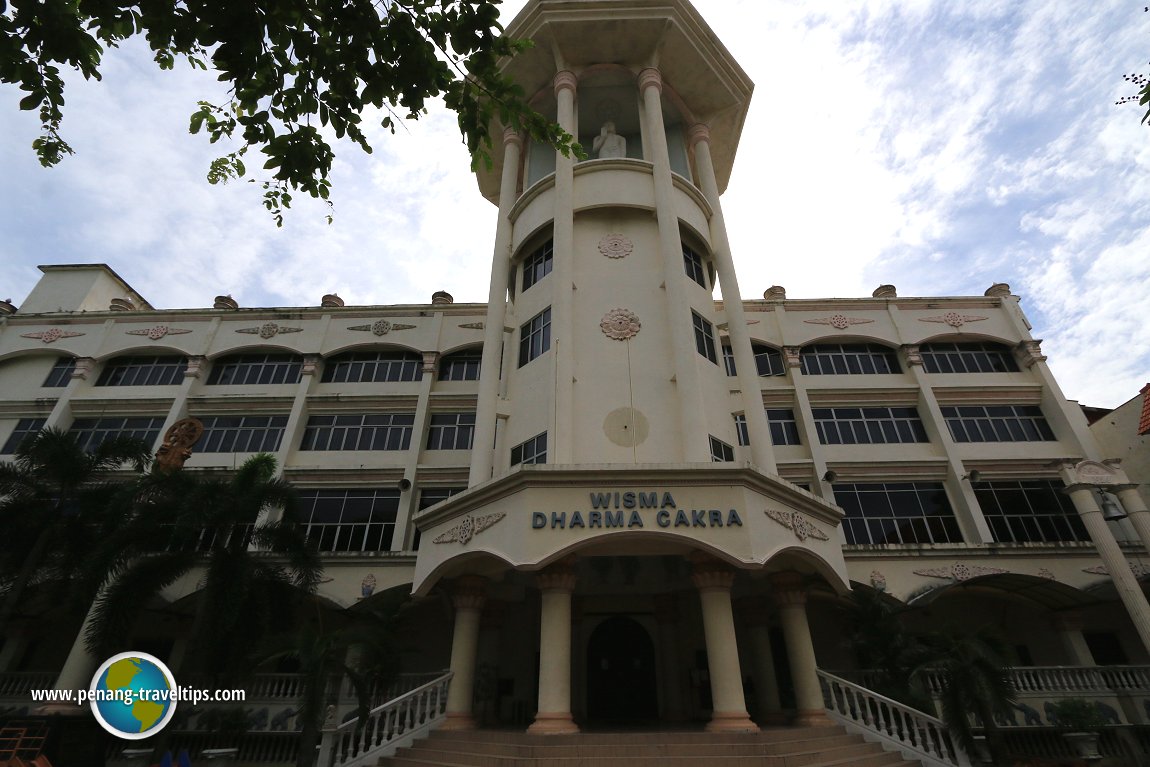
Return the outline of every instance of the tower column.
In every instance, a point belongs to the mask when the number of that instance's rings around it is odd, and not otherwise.
[[[451,653],[450,668],[454,672],[449,689],[446,710],[447,719],[441,726],[445,729],[474,729],[475,723],[472,713],[473,695],[480,620],[484,599],[485,578],[467,574],[457,580],[452,589],[452,599],[455,610],[455,619]]]
[[[690,129],[688,139],[694,148],[698,181],[702,192],[712,210],[710,221],[711,254],[719,280],[745,416],[753,462],[761,469],[776,474],[777,469],[755,361],[741,296],[726,230],[714,168],[710,152],[710,135],[708,126],[697,124]]]
[[[661,102],[662,80],[659,70],[647,67],[639,73],[638,82],[643,102],[646,133],[650,143],[647,159],[653,163],[654,194],[663,268],[663,283],[667,296],[668,326],[671,330],[676,387],[683,438],[682,442],[683,460],[687,462],[711,462],[698,370],[687,295],[685,290],[682,248],[677,216],[672,193],[673,185]]]
[[[673,722],[682,721],[687,718],[684,711],[682,689],[680,677],[682,665],[679,660],[679,647],[677,639],[677,612],[674,597],[670,594],[660,594],[655,596],[655,616],[658,627],[659,649],[663,696],[663,719]]]
[[[757,720],[760,725],[776,725],[785,723],[775,671],[772,645],[771,641],[768,605],[764,599],[757,598],[740,604],[740,612],[747,626],[751,646],[752,670],[757,708]]]
[[[468,485],[473,486],[491,478],[493,465],[498,396],[503,345],[503,335],[507,309],[506,295],[510,267],[512,227],[510,219],[510,211],[517,197],[522,136],[514,129],[508,128],[503,132],[504,154],[497,223],[485,322],[475,429]]]
[[[1150,510],[1138,490],[1136,485],[1130,484],[1117,486],[1108,489],[1116,495],[1125,510],[1143,545],[1150,551]]]
[[[572,462],[574,438],[574,355],[573,340],[574,286],[573,275],[574,253],[574,157],[557,151],[555,166],[555,203],[553,221],[553,248],[551,336],[555,380],[553,429],[549,437],[549,462],[564,464]],[[557,73],[553,81],[557,103],[557,122],[571,136],[578,133],[575,117],[576,75],[570,71],[564,70]]]
[[[706,726],[707,731],[753,731],[759,728],[750,720],[745,706],[730,592],[735,573],[728,567],[708,557],[694,561],[692,580],[698,590],[701,604],[712,697],[713,716]]]
[[[575,581],[575,574],[569,562],[561,562],[553,565],[537,575],[537,582],[542,594],[542,605],[540,623],[540,657],[538,703],[539,708],[529,732],[545,734],[562,734],[579,732],[571,713],[571,604]]]
[[[1094,496],[1094,486],[1087,484],[1073,484],[1065,488],[1111,578],[1119,597],[1123,603],[1145,648],[1150,652],[1150,607],[1125,557],[1108,527]]]
[[[817,674],[817,665],[806,613],[807,596],[800,574],[789,571],[772,575],[773,596],[778,608],[787,649],[796,702],[796,716],[794,724],[801,726],[817,726],[831,723],[825,712],[822,693]]]

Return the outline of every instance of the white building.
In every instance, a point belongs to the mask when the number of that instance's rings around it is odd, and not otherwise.
[[[874,589],[915,608],[905,618],[916,630],[955,622],[992,624],[1009,642],[1021,667],[1150,663],[1150,611],[1139,585],[1150,514],[1120,467],[1107,463],[1077,406],[1060,391],[1009,285],[994,284],[981,296],[900,298],[889,284],[857,299],[789,299],[777,285],[756,300],[742,300],[720,206],[753,86],[687,0],[532,0],[508,29],[537,45],[507,66],[538,108],[594,150],[586,161],[565,158],[508,130],[492,171],[479,173],[480,191],[498,207],[488,304],[456,304],[441,292],[428,304],[351,307],[328,295],[318,307],[240,308],[222,297],[211,309],[155,310],[107,265],[49,265],[31,295],[0,323],[0,445],[10,454],[21,437],[47,425],[71,429],[89,440],[127,431],[157,442],[174,422],[191,415],[207,427],[188,469],[230,469],[256,450],[272,452],[304,498],[309,537],[328,555],[322,596],[344,609],[395,588],[415,593],[408,670],[454,669],[446,727],[502,724],[555,733],[618,723],[696,721],[713,729],[744,730],[766,721],[825,722],[817,669],[854,669],[844,604],[851,589]],[[95,665],[68,638],[39,636],[33,622],[9,629],[0,668],[83,678]],[[1112,488],[1130,519],[1104,522],[1097,488]],[[171,651],[180,631],[140,626],[140,642]],[[1147,723],[1147,711],[1114,698],[1123,723]],[[169,590],[172,603],[196,590],[192,579]]]

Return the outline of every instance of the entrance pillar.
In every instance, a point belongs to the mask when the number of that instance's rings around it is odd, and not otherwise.
[[[683,703],[681,671],[682,666],[679,660],[679,647],[677,639],[677,612],[674,597],[670,594],[655,595],[655,615],[658,627],[659,657],[661,667],[660,671],[663,707],[662,718],[670,722],[684,721],[686,717]]]
[[[452,599],[455,610],[455,619],[452,644],[450,667],[454,673],[449,689],[446,710],[447,719],[441,727],[451,730],[474,729],[475,723],[472,713],[475,672],[480,620],[484,598],[485,578],[473,575],[464,575],[453,584]]]
[[[730,592],[735,573],[727,566],[709,557],[694,559],[692,579],[699,593],[701,603],[713,705],[712,717],[706,726],[706,731],[757,731],[757,726],[749,719],[744,699]]]
[[[770,579],[784,634],[796,701],[796,716],[793,724],[800,726],[813,726],[831,724],[831,720],[826,716],[822,693],[817,674],[817,666],[806,613],[807,596],[800,573],[788,571],[775,574]]]
[[[759,724],[764,726],[786,724],[786,718],[782,708],[775,671],[769,621],[770,614],[769,605],[765,599],[757,598],[740,603],[740,613],[746,623],[751,646],[752,668]]]
[[[540,637],[540,658],[538,702],[539,707],[535,719],[528,732],[544,734],[562,734],[579,732],[571,713],[571,600],[575,582],[575,574],[570,562],[561,562],[547,568],[535,576],[542,595]]]

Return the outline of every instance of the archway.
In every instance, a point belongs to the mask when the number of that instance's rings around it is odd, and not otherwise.
[[[600,724],[619,723],[635,723],[657,719],[656,660],[653,642],[646,631],[636,620],[623,616],[615,616],[603,621],[593,632],[588,642],[587,657],[587,692],[588,718],[591,722]]]

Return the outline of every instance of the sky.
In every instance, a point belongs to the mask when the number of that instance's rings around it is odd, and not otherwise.
[[[1150,17],[1138,0],[695,0],[698,9],[756,85],[723,207],[744,298],[759,298],[769,285],[784,285],[790,298],[867,297],[880,283],[896,284],[900,296],[979,295],[995,281],[1011,284],[1066,396],[1092,406],[1116,407],[1150,381],[1150,157],[1150,129],[1140,124],[1141,108],[1114,104],[1133,91],[1121,75],[1148,69]],[[18,112],[19,90],[0,85],[0,296],[20,303],[39,278],[38,264],[106,262],[157,308],[207,307],[217,294],[230,294],[243,306],[309,306],[331,291],[353,304],[427,303],[435,290],[448,290],[458,302],[485,302],[497,209],[480,196],[451,113],[441,108],[391,134],[373,130],[373,156],[339,143],[333,176],[334,224],[326,224],[327,207],[298,198],[280,229],[262,206],[259,186],[241,181],[213,188],[204,177],[219,148],[186,130],[197,100],[224,100],[215,76],[183,66],[162,73],[140,45],[127,45],[106,54],[101,83],[69,77],[62,133],[77,152],[54,169],[41,169],[30,147],[39,130],[35,114]],[[524,4],[514,0],[503,4],[505,24]]]

